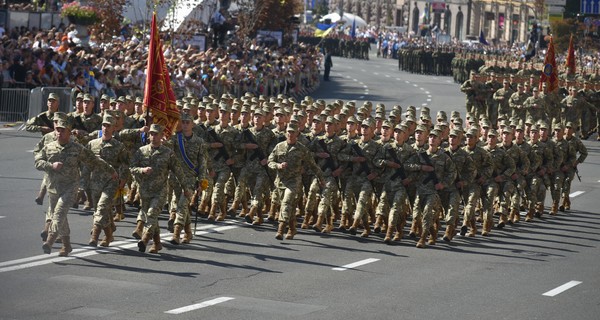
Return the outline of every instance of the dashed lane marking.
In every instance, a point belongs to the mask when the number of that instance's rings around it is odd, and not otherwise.
[[[423,103],[422,106],[427,106],[428,104],[427,103]]]
[[[410,81],[405,81],[406,84],[410,84]]]
[[[577,191],[572,193],[568,196],[572,198],[573,198],[583,194],[586,192],[584,191]]]
[[[427,102],[431,102],[432,100],[433,99],[428,99],[430,98],[426,99]]]
[[[134,239],[125,239],[127,240],[112,242],[110,247],[103,248],[101,247],[92,248],[94,247],[85,246],[81,248],[74,249],[70,256],[66,257],[58,257],[58,250],[48,255],[46,254],[8,261],[0,262],[0,273],[19,270],[73,259],[95,255],[101,253],[105,253],[124,250],[137,247],[138,240]],[[216,233],[241,227],[238,221],[226,221],[225,223],[230,225],[221,226],[219,227],[213,224],[202,226],[197,228],[194,234],[197,235],[203,235],[212,233]],[[160,238],[165,238],[171,235],[171,233],[163,233]]]
[[[546,292],[541,295],[545,296],[553,297],[578,285],[582,283],[581,281],[570,281],[556,288]]]
[[[366,96],[359,96],[359,99],[362,99]]]
[[[214,299],[195,304],[179,308],[166,311],[163,313],[172,314],[179,314],[199,309],[211,306],[232,300],[234,300],[234,298],[230,297],[220,297]]]
[[[345,271],[347,270],[356,268],[360,266],[375,262],[381,260],[379,259],[373,258],[369,258],[367,259],[366,259],[349,264],[339,267],[332,268],[332,270],[339,271]]]

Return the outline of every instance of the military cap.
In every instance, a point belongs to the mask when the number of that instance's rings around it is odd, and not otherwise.
[[[126,101],[130,101],[133,102],[134,100],[132,96],[130,95],[126,95],[125,98]]]
[[[71,125],[67,119],[60,119],[56,121],[55,122],[54,127],[56,128],[60,128],[71,129]]]
[[[520,83],[516,86],[519,88],[523,88],[523,84]]]
[[[298,132],[298,127],[296,123],[289,123],[286,130],[288,132]]]
[[[420,115],[421,120],[431,121],[432,120],[431,116],[427,113],[421,113],[421,117]]]
[[[423,106],[421,109],[421,115],[426,114],[430,114],[430,108],[426,106]]]
[[[149,132],[151,133],[155,133],[159,134],[163,132],[164,128],[158,124],[151,124]]]
[[[113,116],[109,114],[105,114],[103,117],[102,125],[103,124],[114,125],[114,124],[116,120]]]
[[[564,129],[563,125],[559,122],[555,123],[553,126],[553,130],[564,130]]]
[[[480,122],[482,123],[480,124],[482,128],[487,128],[491,127],[491,123],[489,121],[485,120]]]
[[[524,125],[522,123],[518,123],[520,124],[517,124],[515,128],[515,132],[518,131],[524,131],[525,129]]]
[[[421,124],[417,125],[417,126],[415,131],[419,131],[424,132],[428,131],[428,130],[427,126],[423,125],[424,124]]]
[[[219,105],[219,109],[220,111],[231,112],[231,110],[228,104],[224,102],[221,102]]]
[[[342,116],[338,114],[337,114],[333,116],[335,121],[337,122],[335,123],[338,123],[342,121]]]
[[[413,110],[411,111],[416,112],[416,107],[412,105],[411,105],[407,107],[407,112]]]
[[[358,121],[355,116],[350,116],[347,121],[347,123],[352,123],[357,124],[358,122]]]
[[[416,120],[413,116],[409,115],[407,117],[406,115],[405,121],[410,122],[416,122]]]
[[[208,103],[212,102],[212,100],[209,96],[205,96],[202,98],[202,102],[204,103]]]
[[[384,114],[380,112],[376,112],[375,115],[375,119],[385,119],[385,114]]]
[[[320,115],[314,115],[312,119],[310,119],[314,122],[315,121],[322,122],[322,116]]]
[[[373,127],[375,124],[374,120],[371,118],[367,118],[363,120],[361,124],[361,127],[367,126],[368,127]]]
[[[436,126],[445,127],[443,126],[448,127],[449,125],[449,123],[445,121],[441,121],[443,122],[439,122]]]
[[[460,118],[456,118],[455,119],[454,118],[452,122],[454,125],[458,125],[462,126],[463,124],[463,120]]]
[[[490,136],[496,136],[498,135],[496,130],[495,129],[491,129],[489,130],[487,135]]]
[[[337,121],[333,116],[328,116],[325,121],[325,123],[330,123],[334,124],[338,122]]]
[[[451,118],[453,119],[459,117],[460,117],[460,113],[461,112],[455,110],[451,111]]]
[[[548,123],[544,121],[539,121],[539,123],[538,124],[540,129],[549,129]]]
[[[442,111],[438,111],[436,116],[436,120],[445,120],[447,119],[447,115],[445,111],[441,110]]]
[[[76,96],[76,100],[82,99],[84,98],[84,94],[81,92],[79,92]]]
[[[566,128],[573,128],[575,127],[573,123],[569,121],[570,122],[566,122],[565,127]]]
[[[256,117],[257,115],[260,116],[265,116],[266,113],[260,108],[256,108],[253,113]],[[243,108],[242,108],[242,112],[248,112]]]
[[[185,104],[184,102],[182,109],[185,110],[190,110],[191,108],[191,104],[186,102]]]
[[[67,114],[63,112],[59,111],[54,113],[53,118],[54,121],[62,120],[67,121],[69,117],[68,114]]]
[[[240,111],[241,109],[241,105],[238,103],[234,103],[231,108],[232,113],[233,112],[236,111]]]
[[[538,92],[539,91],[538,87],[535,87],[531,90],[534,92]]]
[[[277,115],[284,115],[286,114],[283,108],[276,108],[274,114]]]
[[[513,129],[509,126],[507,126],[503,128],[502,133],[506,133],[513,134]]]
[[[407,132],[408,128],[405,124],[399,124],[394,127],[394,131],[400,131]]]
[[[346,107],[343,107],[340,112],[340,114],[344,115],[348,115],[350,110]]]
[[[479,133],[479,131],[475,128],[470,128],[466,133],[466,135],[477,136]]]
[[[369,112],[368,108],[367,108],[363,106],[364,107],[361,107],[358,111],[359,114],[363,114],[367,115]]]
[[[119,96],[116,101],[118,102],[125,103],[125,97],[123,96]]]
[[[135,103],[143,103],[143,98],[138,96],[138,97],[135,98]]]
[[[193,120],[192,116],[186,113],[182,113],[181,116],[180,120],[183,122],[184,121],[193,121]]]
[[[300,122],[300,117],[297,115],[292,115],[290,119],[290,124],[291,122],[298,123]]]
[[[59,98],[58,95],[55,93],[50,93],[47,99],[48,100],[57,100],[58,102]]]
[[[462,132],[462,130],[457,129],[454,129],[450,130],[449,136],[460,136],[460,135]]]
[[[205,109],[208,111],[212,111],[217,109],[218,105],[214,103],[208,103],[210,104],[206,104]]]
[[[389,128],[393,128],[393,124],[388,120],[384,120],[382,124],[382,128],[386,128],[385,127]]]
[[[539,131],[539,126],[537,124],[533,124],[530,129],[530,131],[537,131],[535,132]]]
[[[440,137],[441,135],[441,131],[437,129],[432,130],[429,134],[429,135],[433,135],[437,137]]]

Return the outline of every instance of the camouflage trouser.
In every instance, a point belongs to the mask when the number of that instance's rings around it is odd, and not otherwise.
[[[281,202],[279,220],[279,222],[284,222],[286,223],[295,222],[296,209],[298,205],[298,194],[301,193],[302,187],[301,181],[290,181],[284,182],[277,180],[276,183],[276,187],[274,191],[278,194],[278,198]]]
[[[447,225],[455,225],[459,217],[459,208],[461,201],[462,203],[460,190],[442,190],[439,194],[441,202],[441,206],[445,209],[445,221]]]
[[[484,221],[493,221],[494,207],[493,209],[494,203],[499,191],[499,187],[497,183],[490,180],[488,183],[482,186],[481,196],[482,204],[482,209]]]
[[[177,184],[173,186],[173,197],[172,202],[176,203],[176,216],[174,224],[179,224],[183,226],[191,223],[190,200],[185,196],[184,192],[187,188],[187,190],[196,190],[196,181],[195,177],[186,176],[186,181],[184,181],[185,187],[181,184],[177,183]]]
[[[523,199],[525,194],[526,196],[525,191],[527,188],[527,183],[525,179],[521,176],[519,176],[514,182],[515,187],[510,202],[510,210],[515,210],[513,209],[519,210],[521,205],[527,199]]]
[[[226,168],[222,168],[216,172],[216,176],[214,179],[214,186],[211,200],[213,205],[220,206],[225,200],[225,187],[229,178],[230,180],[231,172],[227,166]]]
[[[543,178],[536,174],[527,176],[527,193],[528,203],[527,205],[529,210],[535,210],[535,206],[539,201],[545,197],[546,189],[545,184],[544,186]],[[543,204],[543,199],[542,202]]]
[[[251,202],[251,206],[256,206],[260,211],[264,205],[264,197],[268,190],[269,184],[271,183],[264,168],[244,167],[241,171],[235,193],[234,201],[241,203],[246,200],[245,198],[246,190],[250,188],[252,197]]]
[[[70,208],[76,200],[76,194],[77,186],[62,190],[59,194],[48,192],[49,202],[49,207],[48,211],[51,218],[51,223],[49,231],[51,233],[57,233],[61,237],[70,235],[70,230],[67,215]]]
[[[320,186],[318,180],[315,176],[311,176],[310,179],[309,186],[306,190],[308,191],[307,194],[305,209],[305,212],[308,213],[312,214],[317,208],[319,202],[317,198],[317,197],[320,193]]]
[[[147,233],[152,236],[156,232],[160,232],[158,222],[158,218],[164,206],[167,201],[167,188],[163,188],[160,193],[151,195],[142,194],[140,200],[141,204],[140,213],[137,220],[144,222],[144,233]]]
[[[508,214],[509,208],[511,204],[511,199],[515,191],[515,186],[512,181],[504,181],[498,185],[498,192],[499,212],[504,215]]]
[[[368,209],[371,204],[371,200],[373,192],[373,188],[371,182],[365,177],[360,176],[348,181],[346,188],[346,204],[347,212],[349,215],[354,211],[354,219],[358,220],[362,219],[364,215],[368,213]]]
[[[321,197],[320,201],[318,205],[318,215],[324,218],[327,218],[331,216],[332,208],[332,204],[337,205],[337,201],[333,201],[337,194],[339,188],[338,186],[337,179],[331,176],[325,177],[325,185],[321,193]]]
[[[401,184],[397,185],[391,186],[386,185],[383,193],[379,203],[385,202],[390,208],[388,218],[388,225],[392,225],[396,226],[400,223],[404,223],[406,221],[406,217],[408,210],[408,195],[406,190]],[[385,198],[383,195],[385,192]]]
[[[551,180],[551,192],[552,200],[555,202],[559,201],[560,199],[561,192],[563,188],[563,183],[565,179],[565,174],[561,170],[557,170],[557,171],[553,173]]]
[[[417,192],[414,207],[420,210],[413,210],[413,223],[419,219],[421,219],[423,233],[428,234],[431,227],[434,226],[434,218],[438,211],[441,207],[441,199],[437,193],[426,194]]]
[[[95,188],[91,189],[91,195],[94,203],[96,207],[93,216],[93,224],[98,226],[103,229],[110,224],[110,216],[112,213],[112,208],[118,187],[118,181],[109,180],[100,190]]]
[[[475,214],[476,208],[481,198],[482,186],[475,182],[474,182],[463,188],[465,203],[464,211],[463,216],[463,225],[475,218]]]
[[[231,167],[231,170],[232,174],[226,184],[225,190],[225,194],[232,198],[234,198],[235,192],[237,189],[237,184],[239,184],[240,175],[243,168],[241,167]]]
[[[562,187],[561,193],[563,197],[568,198],[571,190],[571,185],[573,180],[575,176],[575,170],[574,168],[570,168],[567,172],[564,173],[565,176],[564,181]]]

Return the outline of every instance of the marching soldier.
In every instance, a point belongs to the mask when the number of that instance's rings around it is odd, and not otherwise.
[[[572,168],[576,165],[577,157],[576,151],[573,146],[564,138],[564,130],[562,124],[558,123],[554,125],[554,135],[553,142],[555,143],[556,147],[560,154],[557,158],[555,155],[556,166],[557,170],[553,173],[551,189],[553,203],[551,210],[551,214],[553,215],[557,214],[561,194],[566,176]]]
[[[509,106],[512,113],[511,117],[516,118],[520,120],[525,121],[526,117],[526,110],[524,104],[527,98],[523,85],[519,83],[517,86],[517,92],[513,93],[513,94],[509,99]]]
[[[571,184],[576,173],[578,176],[578,170],[577,166],[581,163],[583,163],[587,157],[588,153],[587,149],[580,139],[574,135],[575,131],[574,124],[570,122],[566,122],[566,135],[565,139],[578,155],[576,160],[572,163],[572,167],[568,169],[565,173],[565,179],[563,184],[562,193],[562,204],[559,208],[560,211],[566,211],[570,210],[571,204],[569,196],[571,189]]]
[[[517,143],[513,143],[513,130],[509,126],[503,130],[502,139],[503,137],[502,148],[507,156],[511,157],[515,165],[515,170],[510,179],[510,187],[506,183],[504,186],[505,190],[504,197],[506,197],[507,206],[503,209],[498,228],[507,222],[512,223],[518,218],[521,202],[523,197],[519,191],[523,189],[524,177],[528,175],[530,163],[527,153]],[[523,128],[520,128],[514,135],[518,135],[520,138],[518,142],[520,142],[522,147],[525,144],[523,138]],[[504,209],[508,209],[509,215],[506,221],[506,212]]]
[[[499,116],[501,116],[505,119],[510,117],[511,113],[509,102],[510,98],[514,92],[510,87],[509,81],[504,79],[502,88],[498,89],[493,95],[493,99],[496,103],[496,108]],[[490,119],[495,127],[497,124],[497,122]],[[497,116],[496,120],[499,118]]]

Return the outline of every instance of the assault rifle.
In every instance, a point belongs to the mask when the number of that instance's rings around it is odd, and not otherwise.
[[[421,162],[425,163],[425,165],[430,166],[434,168],[434,171],[429,172],[427,177],[423,182],[423,184],[427,184],[429,181],[433,181],[436,186],[440,182],[435,172],[435,168],[433,164],[429,155],[427,155],[426,151],[423,151],[418,153],[419,159],[420,157]]]
[[[371,174],[371,171],[368,165],[365,160],[365,162],[360,162],[360,170],[356,173],[358,174],[362,174],[360,173],[364,172],[368,175]],[[360,148],[357,143],[352,143],[351,146],[353,151],[355,152],[357,156],[361,157],[366,158],[364,154]]]
[[[242,132],[243,137],[248,141],[253,144],[255,144],[259,147],[255,149],[251,157],[250,158],[251,161],[257,158],[257,157],[262,161],[263,159],[267,159],[267,157],[262,150],[260,146],[252,134],[249,129],[244,129]],[[269,179],[269,181],[273,181],[270,176],[269,171],[270,170],[267,166],[265,169],[266,174]]]
[[[214,129],[210,129],[209,131],[208,129],[208,133],[215,143],[216,142],[220,143],[223,145],[222,146],[219,150],[214,160],[223,159],[227,160],[231,158],[230,157],[226,149],[225,145],[218,137]]]
[[[335,164],[332,157],[331,153],[328,151],[327,146],[324,141],[323,139],[318,139],[317,137],[317,141],[323,152],[328,153],[329,157],[325,159],[325,164],[322,169],[323,171],[329,168],[332,172],[336,170]],[[340,182],[339,177],[334,177],[337,183],[339,190],[342,190]]]
[[[401,166],[395,170],[397,171],[391,176],[390,180],[394,180],[400,176],[401,180],[405,180],[407,176],[402,165],[397,157],[397,155],[393,152],[392,148],[390,148],[385,151],[391,156],[393,162]]]

